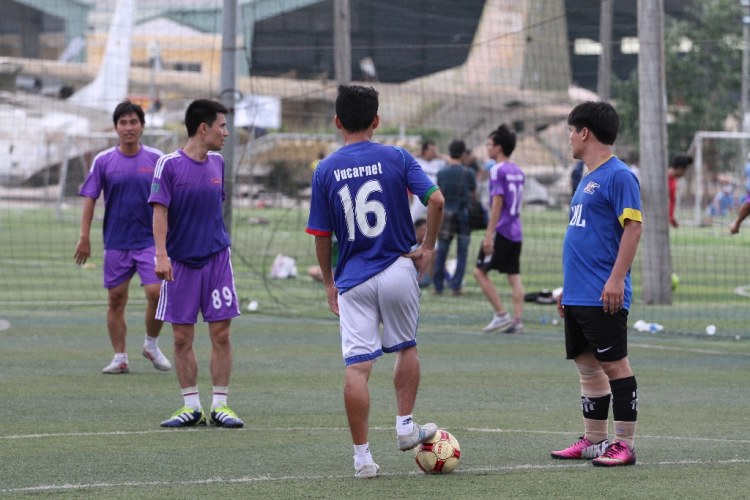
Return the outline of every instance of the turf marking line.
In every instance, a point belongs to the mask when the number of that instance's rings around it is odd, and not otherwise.
[[[734,352],[702,349],[686,348],[678,347],[647,344],[629,344],[630,347],[637,347],[641,348],[674,351],[691,352],[703,354],[723,355],[738,356],[750,356],[750,353],[740,352]]]
[[[262,476],[237,478],[233,479],[215,478],[187,481],[163,481],[79,484],[45,485],[17,488],[0,489],[0,493],[13,493],[78,489],[135,487],[156,486],[171,486],[182,485],[186,486],[219,483],[231,484],[273,481],[286,481],[340,479],[350,479],[352,474],[342,475],[282,476],[278,477]],[[488,467],[455,470],[454,474],[469,474],[479,472],[492,472],[534,470],[569,469],[592,466],[586,461],[585,463],[572,463],[543,465],[535,464],[526,464],[511,466]],[[743,464],[750,463],[750,460],[741,459],[719,460],[692,460],[688,459],[679,461],[637,462],[637,466],[705,465],[724,464]],[[423,473],[416,471],[412,472],[386,473],[378,475],[392,477],[422,475]]]
[[[189,429],[166,429],[134,431],[115,431],[93,432],[63,433],[36,434],[0,436],[0,439],[29,439],[63,437],[98,436],[119,436],[173,433],[196,432],[206,432],[206,429],[191,428]],[[269,432],[312,431],[349,431],[349,427],[301,427],[267,428],[244,427],[240,429],[214,429],[207,432],[257,432],[262,431]],[[536,430],[490,428],[455,428],[445,428],[451,430],[485,433],[541,434],[546,435],[572,435],[576,432]],[[680,436],[638,435],[638,438],[665,439],[686,441],[719,442],[741,444],[750,444],[750,440],[743,439],[710,438],[702,437]],[[392,431],[393,427],[369,427],[374,431]]]

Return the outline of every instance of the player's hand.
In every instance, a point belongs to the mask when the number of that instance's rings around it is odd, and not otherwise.
[[[173,274],[173,269],[170,261],[167,256],[157,256],[155,270],[156,278],[167,281],[174,281]]]
[[[494,251],[494,247],[493,242],[491,236],[485,236],[482,243],[482,249],[485,256],[489,256],[493,255]]]
[[[624,301],[624,281],[617,280],[616,282],[610,278],[605,284],[605,287],[599,300],[603,301],[604,312],[613,314],[622,309]]]
[[[339,310],[338,299],[338,288],[334,285],[326,286],[326,293],[329,306],[330,310],[337,316],[340,316]]]
[[[81,236],[77,245],[76,251],[74,256],[77,264],[80,265],[84,264],[91,255],[90,241],[88,237]]]
[[[564,318],[564,307],[562,304],[562,300],[563,294],[561,290],[561,292],[557,298],[557,309],[558,313],[561,318]]]
[[[739,225],[736,221],[731,223],[728,225],[731,234],[736,234],[739,232],[740,228],[740,223]]]
[[[432,257],[434,250],[427,250],[421,245],[411,252],[406,254],[402,254],[403,257],[412,259],[418,274],[416,279],[417,281],[421,280],[428,265]]]
[[[672,219],[671,218],[670,223],[673,226],[671,227],[678,228],[679,226],[679,224],[677,220],[676,219]]]

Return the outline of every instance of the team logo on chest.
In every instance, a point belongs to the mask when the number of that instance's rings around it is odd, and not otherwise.
[[[584,187],[583,191],[588,194],[594,194],[596,188],[600,187],[600,185],[599,184],[594,182],[595,181],[591,181]]]

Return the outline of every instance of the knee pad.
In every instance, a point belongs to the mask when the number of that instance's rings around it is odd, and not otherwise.
[[[611,394],[611,390],[608,378],[601,367],[595,368],[579,363],[575,363],[580,375],[581,391],[582,396],[590,398],[594,398],[603,397]]]

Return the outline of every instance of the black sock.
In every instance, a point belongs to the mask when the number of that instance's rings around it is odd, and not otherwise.
[[[612,402],[614,421],[633,422],[637,421],[638,401],[638,393],[636,380],[634,376],[633,376],[610,381],[610,385],[612,393]]]

